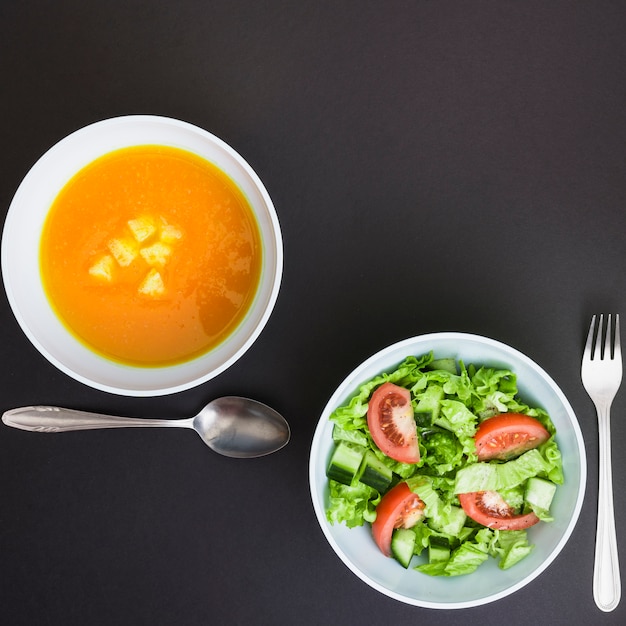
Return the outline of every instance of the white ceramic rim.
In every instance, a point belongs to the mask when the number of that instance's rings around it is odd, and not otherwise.
[[[348,375],[331,397],[323,411],[313,436],[309,466],[309,478],[312,501],[316,517],[324,535],[336,554],[355,575],[368,585],[385,595],[407,604],[432,609],[459,609],[475,607],[501,599],[524,587],[542,573],[555,559],[568,541],[578,520],[583,503],[586,484],[587,466],[584,442],[578,421],[568,400],[555,382],[540,366],[518,350],[498,341],[474,334],[455,332],[440,332],[413,337],[393,344],[371,356]],[[333,529],[326,519],[325,500],[327,493],[325,471],[331,448],[332,425],[328,419],[333,410],[347,401],[361,385],[380,373],[392,369],[410,355],[418,356],[435,349],[436,357],[453,356],[453,351],[443,352],[435,347],[447,342],[453,345],[460,341],[472,342],[495,353],[501,354],[501,358],[489,359],[492,363],[472,361],[477,365],[512,368],[507,362],[506,354],[510,355],[539,375],[564,409],[573,433],[577,454],[578,485],[569,520],[558,541],[546,558],[524,576],[506,588],[471,600],[443,602],[412,597],[405,593],[399,593],[387,587],[356,567],[334,536]],[[439,579],[450,582],[450,597],[454,596],[453,585],[464,579],[469,586],[481,572],[477,572],[466,577]],[[524,389],[524,380],[518,377],[518,387],[522,398],[526,400],[531,393]],[[567,481],[568,467],[572,471],[577,468],[572,459],[563,459]],[[343,527],[339,532],[352,532],[356,530]],[[506,571],[514,571],[523,562]],[[327,450],[322,463],[320,457]],[[408,574],[420,575],[409,570]]]
[[[146,115],[128,115],[95,122],[66,136],[40,157],[21,182],[10,205],[2,234],[1,266],[6,294],[13,313],[21,329],[39,352],[62,372],[91,387],[107,392],[129,396],[158,396],[179,392],[199,385],[213,378],[231,366],[252,346],[267,323],[277,300],[283,273],[283,245],[280,225],[272,200],[260,179],[243,157],[218,137],[195,125],[169,117]],[[208,353],[185,363],[163,367],[135,367],[108,360],[91,351],[73,336],[50,309],[39,278],[38,262],[41,227],[48,210],[54,199],[66,182],[80,169],[102,155],[120,148],[141,144],[166,145],[194,152],[214,163],[234,180],[251,204],[259,225],[263,246],[263,266],[260,284],[247,316],[227,339]]]

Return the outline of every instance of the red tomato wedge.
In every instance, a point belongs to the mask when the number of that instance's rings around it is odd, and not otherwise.
[[[382,452],[396,461],[407,463],[419,463],[420,457],[416,424],[414,419],[409,390],[389,382],[386,382],[376,389],[371,398],[368,405],[367,420],[370,432],[375,443]]]
[[[480,462],[494,459],[507,460],[518,456],[524,452],[537,447],[549,439],[550,434],[538,420],[526,415],[515,413],[504,413],[487,419],[480,424],[474,437],[478,459]]]
[[[539,522],[539,518],[533,513],[523,514],[515,514],[513,510],[496,491],[480,491],[458,495],[460,503],[467,516],[480,524],[493,529],[502,530],[520,530],[528,528]]]
[[[413,526],[423,517],[425,505],[418,496],[410,490],[406,482],[400,482],[384,495],[376,509],[376,518],[372,525],[372,531],[374,539],[380,550],[387,556],[391,556],[391,541],[394,528],[409,528]]]

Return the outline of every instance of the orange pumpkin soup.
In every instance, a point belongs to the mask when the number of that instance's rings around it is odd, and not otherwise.
[[[222,171],[194,153],[172,147],[146,145],[121,149],[102,156],[78,172],[58,194],[46,219],[40,243],[40,268],[47,297],[64,325],[83,343],[107,358],[132,365],[161,366],[187,361],[216,347],[238,326],[247,313],[258,287],[262,261],[262,250],[258,226],[248,202],[235,183]]]

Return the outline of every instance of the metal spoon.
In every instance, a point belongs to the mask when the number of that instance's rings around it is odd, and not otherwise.
[[[252,458],[270,454],[284,447],[289,442],[290,430],[288,423],[278,412],[259,402],[244,398],[230,396],[216,399],[210,402],[194,417],[179,419],[152,419],[120,417],[50,406],[35,406],[12,409],[3,414],[2,420],[6,425],[25,430],[39,432],[57,432],[109,428],[134,427],[177,427],[194,429],[211,449],[224,456],[239,458]]]

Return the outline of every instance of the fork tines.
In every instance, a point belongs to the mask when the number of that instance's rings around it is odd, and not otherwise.
[[[590,359],[598,358],[603,359],[608,358],[612,360],[616,358],[621,359],[620,336],[619,314],[614,314],[614,326],[613,333],[611,327],[612,315],[608,313],[607,318],[606,330],[603,327],[604,315],[600,313],[597,325],[595,319],[599,316],[593,315],[585,347],[585,351]]]

